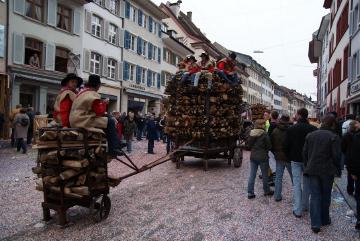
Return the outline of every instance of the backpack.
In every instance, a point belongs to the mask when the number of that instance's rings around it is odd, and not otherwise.
[[[22,119],[21,117],[20,124],[21,126],[25,127],[29,125],[29,119],[24,117]]]

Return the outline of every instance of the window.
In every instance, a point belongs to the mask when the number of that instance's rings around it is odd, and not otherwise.
[[[143,27],[146,28],[147,28],[147,17],[145,14],[143,17]]]
[[[56,47],[55,65],[55,70],[61,72],[67,73],[67,69],[68,59],[69,53],[70,51],[64,48],[58,47]]]
[[[137,12],[136,8],[132,7],[132,21],[135,22],[136,22],[136,10]]]
[[[357,32],[359,26],[358,22],[360,22],[359,19],[360,15],[359,17],[359,5],[356,5],[353,11],[352,12],[352,18],[351,29],[352,34],[356,33],[356,30]]]
[[[344,50],[343,65],[343,80],[347,79],[348,77],[348,63],[349,59],[348,61],[349,57],[349,46],[350,45],[346,46]]]
[[[141,79],[141,83],[144,84],[145,84],[146,76],[146,69],[144,68],[142,68]]]
[[[101,36],[102,23],[102,19],[99,17],[95,15],[92,15],[92,34],[95,36],[100,38]]]
[[[129,64],[129,78],[131,81],[135,81],[135,66],[131,64]]]
[[[90,67],[90,71],[93,75],[94,74],[100,75],[101,71],[101,55],[100,55],[96,53],[92,52],[91,55]]]
[[[135,42],[136,36],[131,34],[130,37],[130,49],[134,51],[135,51]]]
[[[26,38],[25,43],[25,64],[29,65],[36,68],[42,68],[42,60],[41,62],[43,55],[43,43],[35,39],[30,38]]]
[[[118,14],[118,7],[119,5],[118,0],[110,0],[109,7],[110,12],[112,12],[114,14]]]
[[[109,27],[109,42],[115,45],[116,44],[117,28],[114,24],[110,24]]]
[[[57,27],[67,31],[70,32],[71,32],[72,13],[72,10],[62,5],[58,5],[57,12]]]
[[[44,1],[42,0],[26,0],[25,5],[26,16],[34,19],[39,21],[43,21],[44,3]]]
[[[101,6],[103,5],[103,0],[93,0],[93,2]]]
[[[108,78],[113,79],[115,79],[116,67],[116,61],[112,59],[108,59],[108,68],[107,75],[108,73]]]
[[[156,60],[157,47],[155,46],[153,46],[152,57],[151,59],[154,60]]]

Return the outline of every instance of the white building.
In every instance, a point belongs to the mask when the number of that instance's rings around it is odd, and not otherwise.
[[[54,101],[57,94],[60,88],[60,82],[67,72],[73,72],[81,75],[81,68],[82,44],[84,5],[87,2],[83,0],[53,0],[33,1],[17,0],[15,1],[9,1],[9,39],[8,46],[9,54],[7,62],[9,66],[9,71],[12,81],[12,107],[19,103],[25,106],[32,106],[43,114],[52,112]]]
[[[348,104],[350,104],[350,110],[349,112],[353,114],[360,115],[360,0],[351,0],[350,7],[350,27],[349,25],[350,31],[350,49],[351,49],[350,53],[349,68],[349,72],[350,92],[348,100]]]
[[[279,85],[275,84],[274,89],[274,98],[273,109],[277,111],[280,114],[285,114],[283,110],[283,105],[282,103],[284,94],[282,89],[281,89]]]
[[[83,57],[84,55],[83,64],[84,79],[87,79],[89,74],[95,74],[101,76],[102,86],[99,91],[103,98],[109,98],[108,112],[120,110],[120,94],[122,75],[122,59],[124,31],[122,28],[125,9],[124,3],[119,0],[97,0],[90,3],[85,6],[85,21],[83,41]]]
[[[124,33],[123,67],[123,79],[121,93],[121,111],[127,111],[132,110],[136,112],[144,112],[142,113],[153,112],[159,115],[161,100],[164,96],[161,86],[162,58],[163,41],[162,40],[162,21],[166,16],[159,7],[149,0],[134,0],[132,1],[121,1],[125,4]]]
[[[347,103],[346,103],[348,92],[348,69],[349,47],[349,30],[348,26],[349,18],[349,1],[324,0],[324,8],[330,9],[331,15],[330,14],[329,35],[329,51],[328,74],[328,83],[327,106],[329,107],[329,111],[336,111],[339,117],[344,117],[347,111]]]

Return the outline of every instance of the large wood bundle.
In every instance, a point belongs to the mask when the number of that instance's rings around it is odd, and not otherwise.
[[[76,131],[45,131],[39,136],[40,144],[36,147],[39,148],[38,163],[37,167],[33,168],[33,172],[41,178],[37,183],[36,190],[42,191],[46,192],[45,196],[51,196],[52,199],[61,198],[62,194],[70,198],[75,198],[80,199],[89,195],[93,191],[101,190],[108,187],[106,149],[106,145],[100,141],[87,141],[88,145],[84,145],[84,135]]]
[[[200,75],[199,85],[195,87],[191,84],[189,79],[181,83],[181,75],[176,75],[168,84],[165,93],[170,95],[165,104],[167,111],[167,125],[164,131],[173,138],[179,138],[183,140],[201,140],[208,136],[211,139],[218,139],[237,136],[241,130],[241,111],[242,96],[243,92],[240,84],[232,85],[221,79],[215,74],[212,75],[208,73]]]

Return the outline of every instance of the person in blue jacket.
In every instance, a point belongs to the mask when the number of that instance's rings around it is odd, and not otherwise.
[[[153,113],[151,113],[150,116],[150,118],[147,123],[147,128],[148,146],[148,154],[155,154],[153,150],[154,148],[154,142],[157,138],[157,127],[155,121],[154,122],[155,117]]]

